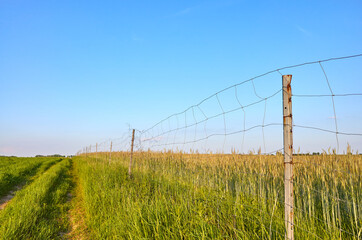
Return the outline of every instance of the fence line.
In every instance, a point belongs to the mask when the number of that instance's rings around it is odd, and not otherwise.
[[[77,153],[86,155],[95,151],[98,155],[109,152],[109,162],[111,158],[112,146],[114,151],[126,154],[136,149],[135,153],[151,153],[159,154],[155,158],[169,158],[184,161],[191,159],[197,159],[201,168],[208,162],[216,161],[219,165],[226,164],[220,158],[239,160],[245,165],[247,156],[244,152],[246,134],[253,134],[257,129],[261,129],[259,141],[253,144],[253,137],[248,138],[249,154],[253,155],[252,163],[249,168],[260,172],[240,171],[233,170],[232,176],[237,179],[240,189],[249,189],[241,186],[244,180],[240,176],[254,176],[255,184],[255,194],[249,190],[249,196],[256,195],[260,206],[269,192],[274,191],[273,198],[266,198],[275,204],[280,203],[284,206],[285,213],[283,221],[285,225],[284,232],[285,239],[294,239],[294,232],[299,236],[303,236],[302,231],[318,239],[334,236],[336,230],[341,238],[361,239],[362,235],[362,194],[360,174],[362,157],[354,155],[357,162],[351,161],[347,162],[340,153],[341,137],[362,137],[362,129],[353,132],[343,129],[336,110],[336,99],[358,98],[362,95],[352,85],[353,91],[337,93],[331,86],[332,82],[326,71],[325,64],[350,59],[362,59],[362,54],[354,55],[303,63],[273,70],[225,88],[209,96],[180,112],[172,114],[144,130],[131,129],[120,138],[107,140],[84,148]],[[280,143],[276,143],[272,140],[274,151],[267,151],[265,131],[277,128],[280,135],[282,126],[287,133],[292,134],[292,128],[335,135],[336,147],[330,155],[319,155],[325,164],[315,163],[313,159],[300,159],[307,155],[296,154],[293,150],[293,144],[292,135],[284,135],[284,146]],[[267,86],[272,80],[265,83],[263,87],[258,87],[256,81],[264,77],[271,77],[275,73],[285,78],[281,71],[286,70],[299,69],[307,66],[318,66],[329,93],[314,94],[292,94],[286,84],[279,87]],[[318,125],[294,123],[295,114],[292,121],[291,104],[291,99],[317,99],[330,98],[333,113],[334,129]],[[268,110],[272,107],[278,96],[285,97],[284,106],[290,105],[290,111],[284,112],[284,118],[290,117],[290,121],[282,122],[282,115],[276,121]],[[205,184],[216,186],[231,185],[229,173],[224,173],[225,177],[216,177],[216,179],[204,179]],[[284,196],[275,193],[275,189],[270,190],[264,190],[269,186],[267,181],[274,183],[284,182],[283,186],[285,190]],[[313,220],[317,220],[324,227],[324,232],[319,232],[315,229],[306,228]],[[268,174],[274,165],[261,156],[269,156],[275,158],[278,173]],[[321,182],[311,181],[308,170],[313,167],[314,175],[325,179]],[[308,196],[315,192],[313,201],[317,206],[303,202],[303,197]],[[272,227],[272,215],[270,221],[269,231],[270,239],[273,231],[278,234],[278,229]],[[282,150],[285,156],[284,166],[279,162]],[[266,228],[265,220],[260,213],[260,224]],[[255,114],[259,114],[260,123],[256,123],[253,118]],[[135,162],[143,161],[137,154],[133,156]],[[231,150],[226,150],[226,144],[231,139]],[[129,164],[129,174],[131,177],[132,160],[132,154]],[[256,155],[255,148],[250,152],[252,146],[260,145]],[[239,162],[234,165],[228,165],[240,170]],[[189,176],[184,178],[196,184],[194,179]],[[253,123],[250,127],[246,121],[251,117]],[[335,164],[342,164],[343,170],[336,167]],[[221,151],[212,149],[214,146],[221,147]],[[309,215],[309,222],[303,223],[301,219],[307,219]],[[206,170],[201,170],[202,174],[207,175]],[[188,170],[183,164],[185,175]],[[283,177],[281,169],[286,169]],[[346,154],[352,154],[351,148]],[[227,192],[228,187],[221,187]],[[328,175],[323,176],[321,170]],[[300,110],[293,106],[293,110]],[[267,119],[271,115],[272,120]],[[259,157],[259,163],[255,158]],[[320,190],[321,186],[326,189]],[[296,79],[292,81],[299,83]]]

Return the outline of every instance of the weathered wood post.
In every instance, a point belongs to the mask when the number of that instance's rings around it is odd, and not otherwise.
[[[112,140],[110,143],[110,147],[109,160],[109,166],[111,162],[112,145]]]
[[[98,143],[96,143],[96,161],[97,159],[97,154],[98,150],[97,152],[98,148]]]
[[[132,133],[131,148],[130,158],[129,167],[129,176],[131,179],[132,169],[132,159],[133,155],[134,139],[135,129],[133,129]]]
[[[284,149],[284,179],[285,201],[284,205],[285,209],[285,228],[286,226],[285,235],[285,239],[294,240],[294,211],[293,178],[293,143],[292,120],[292,96],[291,85],[292,75],[282,75],[283,89],[283,127]]]

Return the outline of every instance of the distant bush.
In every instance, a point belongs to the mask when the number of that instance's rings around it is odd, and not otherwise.
[[[66,157],[63,155],[58,154],[55,154],[51,155],[47,155],[47,157]]]
[[[54,154],[52,155],[45,155],[47,156],[43,155],[37,155],[34,157],[66,157],[63,155],[58,154]]]

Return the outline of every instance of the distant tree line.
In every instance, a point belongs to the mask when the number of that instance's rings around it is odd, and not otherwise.
[[[65,155],[55,154],[51,155],[45,155],[47,156],[43,155],[37,155],[34,157],[65,157]]]

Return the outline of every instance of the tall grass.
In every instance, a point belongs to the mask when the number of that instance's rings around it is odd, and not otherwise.
[[[55,239],[60,238],[59,232],[63,231],[67,231],[68,227],[66,219],[67,217],[67,210],[64,204],[66,201],[66,195],[71,185],[71,180],[69,176],[69,171],[71,164],[70,159],[65,159],[50,168],[43,174],[36,179],[30,185],[19,191],[8,206],[4,210],[0,212],[0,239]]]
[[[144,238],[149,239],[226,239],[230,238],[253,239],[284,239],[284,209],[283,160],[282,156],[245,155],[231,154],[197,154],[144,152],[134,154],[133,179],[128,179],[127,172],[129,153],[112,153],[111,165],[108,165],[108,153],[97,153],[97,160],[93,154],[76,158],[76,167],[85,198],[86,222],[90,230],[91,239],[121,239],[125,238],[136,239]],[[362,226],[362,207],[361,155],[324,155],[319,156],[298,156],[294,158],[295,166],[294,189],[295,199],[295,235],[297,239],[360,239]]]
[[[6,157],[0,157],[0,197],[5,195],[17,185],[22,184],[29,180],[33,175],[40,174],[57,161],[59,161],[59,158],[28,158]]]

